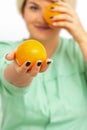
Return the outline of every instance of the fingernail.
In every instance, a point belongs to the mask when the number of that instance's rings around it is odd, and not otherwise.
[[[53,7],[49,8],[53,10],[55,8]]]
[[[54,2],[58,2],[60,0],[53,0]]]
[[[26,62],[26,67],[30,66],[31,62]]]
[[[51,64],[51,61],[48,61],[47,63],[48,65]]]
[[[57,23],[55,22],[54,21],[53,26],[57,26]]]
[[[50,19],[53,19],[53,16],[51,16]]]
[[[43,63],[41,62],[39,62],[38,61],[37,66],[39,66]]]
[[[50,58],[47,62],[47,65],[52,64],[50,63],[54,63],[53,62],[52,58],[50,61]]]
[[[51,60],[47,61],[47,63],[48,65],[54,62],[52,61],[54,60]]]

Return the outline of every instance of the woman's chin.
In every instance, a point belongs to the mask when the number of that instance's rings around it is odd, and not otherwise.
[[[49,38],[46,36],[45,37],[41,36],[37,37],[39,36],[32,36],[34,37],[30,37],[30,39],[34,39],[40,41],[48,41]]]

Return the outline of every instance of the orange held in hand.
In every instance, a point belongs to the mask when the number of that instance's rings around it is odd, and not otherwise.
[[[21,65],[26,62],[28,61],[32,63],[31,64],[30,66],[32,67],[34,63],[35,64],[36,61],[41,60],[42,62],[45,61],[47,56],[46,51],[44,47],[39,41],[35,40],[28,40],[24,41],[22,44],[21,43],[17,49],[15,57],[18,64]]]
[[[52,25],[53,21],[52,21],[51,17],[55,16],[59,14],[60,13],[56,11],[52,11],[52,8],[58,7],[58,4],[54,3],[52,3],[48,5],[45,10],[44,15],[44,19],[45,19],[47,23]]]

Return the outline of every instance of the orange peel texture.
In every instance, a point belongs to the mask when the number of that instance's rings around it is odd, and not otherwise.
[[[44,12],[44,18],[48,24],[52,25],[53,21],[52,22],[51,17],[55,16],[59,14],[60,13],[56,11],[52,11],[51,7],[52,8],[54,8],[59,6],[59,5],[55,3],[50,3],[52,4],[49,4],[46,8]]]
[[[46,60],[47,56],[46,51],[44,47],[39,41],[35,40],[27,40],[25,41],[18,46],[15,56],[16,62],[17,60],[18,65],[22,65],[24,63],[28,61],[31,62],[31,66],[30,64],[31,68],[35,63],[36,61],[41,60],[43,62]]]

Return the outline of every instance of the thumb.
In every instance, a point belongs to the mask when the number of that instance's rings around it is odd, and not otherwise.
[[[5,58],[8,60],[14,60],[15,59],[15,55],[16,49],[6,55]]]

